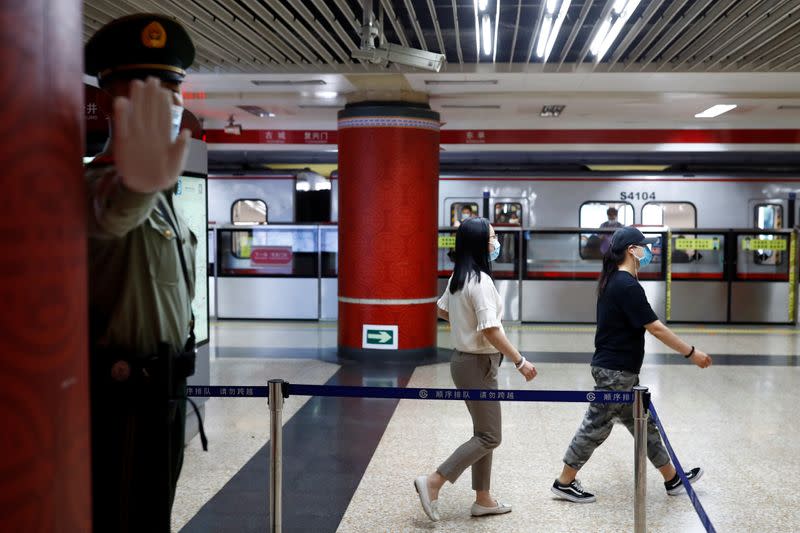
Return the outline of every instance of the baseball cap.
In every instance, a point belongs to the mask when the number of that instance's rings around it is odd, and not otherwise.
[[[614,232],[611,241],[611,247],[614,252],[619,252],[632,245],[645,245],[655,243],[658,239],[657,237],[653,238],[645,238],[645,237],[640,230],[632,226],[625,226]]]

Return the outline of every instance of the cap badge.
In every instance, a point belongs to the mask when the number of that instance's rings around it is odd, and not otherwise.
[[[148,48],[163,48],[166,43],[166,32],[163,26],[158,21],[153,21],[142,30],[141,39],[144,46]]]

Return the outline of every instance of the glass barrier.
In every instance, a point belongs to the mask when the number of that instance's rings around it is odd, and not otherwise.
[[[571,279],[575,280],[598,279],[602,266],[602,256],[610,244],[610,237],[614,230],[588,230],[584,228],[572,230],[529,230],[522,233],[525,246],[525,264],[524,279]],[[658,241],[652,245],[653,259],[651,263],[639,271],[639,278],[643,280],[665,280],[665,265],[662,259],[662,244],[665,234],[657,233],[645,233],[645,237],[657,237]]]
[[[454,266],[453,261],[454,257],[455,241],[456,229],[440,229],[438,232],[437,257],[437,267],[439,278],[448,278],[452,273]]]
[[[789,278],[789,267],[790,233],[782,232],[757,232],[747,233],[737,232],[736,238],[737,250],[735,281],[753,280],[758,281],[780,281],[787,282]]]
[[[217,264],[219,276],[255,276],[278,277],[319,277],[319,260],[318,231],[317,226],[288,226],[272,225],[265,227],[256,227],[248,229],[233,229],[219,228],[217,234]]]
[[[501,245],[500,256],[491,264],[493,278],[498,279],[519,279],[519,255],[521,232],[517,229],[511,228],[495,227],[495,232]],[[440,278],[448,278],[452,273],[454,266],[453,260],[454,256],[456,230],[451,228],[442,228],[438,233],[437,269]]]
[[[689,233],[685,230],[676,230],[671,236],[671,275],[674,280],[725,280],[725,257],[726,235],[722,233]]]
[[[321,271],[322,278],[334,278],[338,277],[338,226],[320,226]]]

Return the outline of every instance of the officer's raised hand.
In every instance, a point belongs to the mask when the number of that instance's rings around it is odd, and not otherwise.
[[[188,130],[181,131],[174,143],[171,138],[171,104],[173,96],[170,91],[162,88],[158,79],[150,77],[146,82],[135,80],[131,82],[129,98],[117,97],[114,102],[114,119],[113,148],[116,165],[125,186],[131,190],[142,193],[152,193],[171,188],[176,183],[187,157],[190,134]]]

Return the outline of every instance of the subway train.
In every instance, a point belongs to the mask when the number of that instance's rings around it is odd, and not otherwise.
[[[615,206],[624,224],[667,225],[678,227],[778,229],[792,227],[799,213],[793,197],[800,188],[800,177],[751,177],[711,175],[699,176],[644,174],[538,176],[459,173],[441,175],[439,187],[439,226],[455,226],[462,206],[469,205],[474,212],[497,223],[513,218],[525,227],[592,227],[595,222],[605,220],[607,207]],[[302,173],[263,173],[209,174],[209,220],[217,224],[235,223],[232,216],[237,200],[249,200],[259,204],[266,223],[288,223],[303,222],[296,215],[295,204],[302,195],[321,193],[330,203],[327,221],[336,222],[338,218],[337,173],[310,184]]]
[[[662,319],[675,322],[773,324],[794,324],[797,315],[796,238],[793,230],[799,214],[795,197],[800,185],[800,176],[695,174],[647,172],[531,174],[527,173],[441,173],[438,200],[440,290],[452,270],[449,253],[455,229],[465,216],[482,215],[495,224],[504,250],[493,266],[496,283],[505,303],[505,318],[512,321],[590,323],[594,321],[594,285],[610,232],[600,228],[613,207],[621,224],[636,224],[662,238],[654,247],[655,261],[640,274],[653,307]],[[336,319],[337,172],[327,179],[309,170],[298,173],[209,174],[209,219],[214,225],[213,237],[217,246],[215,287],[218,318],[277,318]],[[285,295],[307,294],[309,298],[292,298],[294,308],[283,312],[264,302],[247,304],[248,296],[261,291]],[[289,265],[253,265],[252,248],[264,257],[274,252],[277,264],[283,256]],[[236,278],[240,275],[258,278],[261,285]]]

